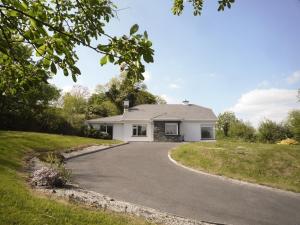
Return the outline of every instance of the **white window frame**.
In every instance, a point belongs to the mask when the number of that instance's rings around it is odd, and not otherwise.
[[[132,127],[132,136],[135,137],[147,137],[147,124],[133,124]],[[139,135],[138,132],[139,129],[138,128],[139,126],[144,127],[145,127],[146,133],[145,135]],[[136,129],[136,135],[134,135],[134,129]]]
[[[174,136],[179,135],[179,128],[178,123],[165,123],[165,135],[172,136]],[[173,125],[171,126],[176,125],[176,134],[168,134],[166,133],[166,129],[167,125]]]
[[[106,124],[100,124],[99,129],[101,132],[101,126],[104,126],[105,127],[105,131],[103,132],[107,133],[107,129],[108,125]]]

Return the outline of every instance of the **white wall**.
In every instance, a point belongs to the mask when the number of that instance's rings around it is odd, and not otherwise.
[[[153,141],[153,124],[148,122],[137,121],[135,122],[126,122],[124,125],[124,141]],[[132,136],[132,127],[133,125],[137,125],[139,124],[143,124],[147,125],[147,136],[145,137],[138,137]]]
[[[189,122],[185,121],[180,124],[180,134],[183,135],[184,135],[184,141],[201,141],[201,126],[210,126],[214,127],[215,125],[214,123],[196,122]]]
[[[123,124],[113,124],[113,139],[118,140],[122,140],[124,139],[123,126],[124,128]]]

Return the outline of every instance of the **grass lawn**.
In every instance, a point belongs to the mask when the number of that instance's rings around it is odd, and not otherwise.
[[[27,225],[56,224],[54,225],[65,224],[87,225],[98,224],[112,225],[121,224],[140,225],[148,223],[141,219],[119,214],[89,209],[68,203],[51,200],[33,193],[27,185],[25,181],[26,177],[22,170],[24,163],[24,157],[29,154],[36,154],[37,152],[46,151],[61,150],[81,145],[96,144],[112,144],[114,141],[101,140],[69,136],[55,135],[36,133],[22,132],[0,131],[0,224],[12,225],[13,224]]]
[[[238,142],[226,140],[219,140],[216,142],[192,143],[181,145],[171,153],[172,158],[184,165],[213,174],[222,175],[233,178],[250,182],[262,184],[269,186],[296,192],[300,192],[300,146],[296,145],[292,146],[284,145]]]

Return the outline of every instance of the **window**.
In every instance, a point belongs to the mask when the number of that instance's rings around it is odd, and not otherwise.
[[[132,135],[135,136],[147,136],[147,126],[145,125],[133,125],[132,130]]]
[[[213,136],[213,127],[201,127],[201,139],[211,139],[215,138]]]
[[[168,135],[178,135],[178,124],[176,123],[165,123],[165,134]]]
[[[113,126],[112,125],[102,124],[100,126],[100,131],[104,133],[108,133],[108,134],[112,135],[113,131]]]
[[[103,132],[107,133],[107,125],[100,125],[100,131]]]

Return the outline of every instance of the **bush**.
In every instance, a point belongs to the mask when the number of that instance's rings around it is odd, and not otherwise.
[[[53,133],[63,134],[74,135],[79,133],[79,130],[75,128],[65,119],[59,109],[50,109],[38,116],[36,116],[36,120],[38,121],[39,130],[44,132]]]
[[[232,137],[241,139],[247,141],[255,141],[256,137],[255,134],[255,130],[251,125],[240,120],[237,120],[237,121],[231,124],[231,127],[229,131],[229,136]]]
[[[64,161],[62,157],[58,157],[56,153],[53,152],[49,153],[45,161],[51,165],[48,167],[43,167],[40,169],[33,172],[32,179],[31,183],[37,186],[58,187],[63,187],[70,179],[71,175],[70,171],[66,169],[64,165]]]
[[[37,186],[59,187],[61,187],[65,185],[66,181],[67,180],[63,178],[56,169],[49,167],[42,167],[42,168],[38,170],[33,173],[32,183]]]
[[[288,126],[283,124],[277,124],[277,123],[270,120],[265,120],[259,125],[258,132],[259,139],[261,142],[268,143],[275,143],[281,140],[292,137],[292,134]]]
[[[276,144],[292,145],[295,145],[299,144],[296,140],[289,138],[282,140]]]
[[[288,123],[291,128],[291,130],[295,139],[299,142],[300,142],[300,110],[294,110],[289,113],[288,119]]]
[[[92,128],[87,127],[89,126],[84,126],[83,128],[82,126],[81,132],[83,136],[93,138],[104,139],[108,140],[113,138],[112,137],[109,133],[105,132],[100,132],[102,131]]]

